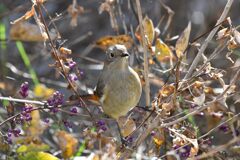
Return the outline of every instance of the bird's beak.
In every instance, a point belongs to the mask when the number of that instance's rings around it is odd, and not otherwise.
[[[121,56],[121,57],[125,57],[129,56],[129,53],[127,52],[123,52]]]

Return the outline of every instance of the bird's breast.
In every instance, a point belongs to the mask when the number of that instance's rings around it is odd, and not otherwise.
[[[120,70],[113,72],[109,75],[105,86],[103,91],[103,95],[100,101],[102,104],[103,109],[105,113],[111,117],[116,118],[116,119],[121,116],[126,115],[129,110],[136,106],[139,101],[141,95],[142,89],[139,77],[137,73],[131,68],[130,67],[126,70]]]

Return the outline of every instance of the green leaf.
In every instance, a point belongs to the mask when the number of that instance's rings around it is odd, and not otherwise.
[[[2,23],[0,23],[0,33],[1,47],[2,50],[6,50],[7,46],[6,45],[6,28],[4,24]]]
[[[17,153],[22,153],[27,151],[28,147],[26,145],[22,145],[17,149]]]
[[[17,41],[16,40],[16,45],[18,50],[20,54],[22,59],[23,59],[25,65],[28,69],[32,79],[35,85],[35,86],[39,84],[39,81],[35,72],[32,67],[28,56],[22,43],[23,42]]]
[[[44,152],[29,152],[23,155],[19,155],[18,158],[21,160],[58,160],[60,159],[48,153]]]

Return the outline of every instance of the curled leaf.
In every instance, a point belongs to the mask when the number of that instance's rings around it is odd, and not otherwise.
[[[173,93],[175,88],[174,85],[167,85],[163,87],[160,92],[161,96],[166,97],[167,97]]]
[[[128,49],[132,47],[133,43],[133,39],[130,36],[126,35],[119,35],[117,36],[107,36],[103,37],[96,41],[96,46],[104,50],[105,50],[109,47],[116,44],[121,44],[126,46],[127,49],[128,47]]]
[[[84,13],[84,8],[81,6],[76,4],[76,3],[73,5],[69,5],[68,10],[67,8],[68,13],[71,17],[71,21],[70,24],[72,27],[76,27],[77,25],[78,16],[83,13]]]
[[[183,54],[187,48],[188,46],[189,40],[191,29],[191,22],[189,22],[187,27],[184,30],[180,36],[176,43],[176,45],[175,50],[176,48],[176,53],[178,57],[179,58],[183,56]]]
[[[24,15],[12,22],[11,24],[15,24],[21,22],[21,21],[25,21],[32,17],[34,15],[35,11],[34,6],[32,6],[31,10],[27,11]]]

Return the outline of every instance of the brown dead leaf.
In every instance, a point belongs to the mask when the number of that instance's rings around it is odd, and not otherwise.
[[[217,37],[217,38],[215,39],[220,40],[229,36],[229,32],[228,28],[225,28],[221,29],[219,32],[218,30]]]
[[[10,39],[13,40],[30,41],[45,41],[47,37],[42,35],[38,26],[34,24],[32,24],[28,22],[20,22],[12,25],[10,31]]]
[[[128,47],[128,49],[132,47],[133,43],[133,39],[130,36],[126,35],[119,35],[117,36],[107,36],[103,37],[96,41],[96,46],[104,50],[105,50],[109,47],[116,44],[121,44],[126,46],[127,49]]]
[[[162,109],[166,112],[167,112],[171,111],[174,107],[173,103],[172,102],[172,101],[168,103],[163,103],[162,105]]]
[[[122,118],[119,118],[118,123],[121,130],[122,136],[126,137],[132,133],[136,128],[136,125],[134,121],[132,120],[134,119],[124,117],[120,117]]]
[[[64,54],[68,55],[72,53],[72,50],[64,47],[62,47],[58,50],[63,54]]]
[[[109,13],[110,16],[111,26],[114,30],[118,31],[118,26],[116,16],[114,11],[115,5],[114,7],[115,1],[116,0],[105,0],[105,2],[100,5],[99,10],[99,14],[100,14],[105,11]]]
[[[158,61],[163,62],[171,60],[173,58],[172,54],[173,55],[171,50],[159,37],[156,41],[155,47],[155,51],[156,59],[157,57]]]
[[[61,150],[62,150],[62,154],[65,159],[68,158],[69,158],[75,153],[78,141],[77,140],[77,139],[70,134],[64,131],[58,131],[56,134],[56,136],[58,140],[58,144]]]
[[[176,43],[175,50],[176,48],[176,53],[178,57],[179,58],[183,56],[183,54],[187,48],[188,46],[189,40],[191,29],[191,22],[189,22],[187,27],[184,30],[180,36]]]
[[[27,11],[23,16],[15,20],[10,24],[12,24],[21,23],[19,22],[25,21],[32,17],[35,13],[35,11],[34,4],[31,9],[32,10]]]
[[[78,16],[83,13],[84,13],[84,8],[81,6],[76,4],[78,3],[76,1],[74,5],[69,5],[68,9],[67,10],[68,14],[71,16],[71,20],[70,24],[72,27],[76,27],[77,25]]]
[[[193,98],[194,103],[199,106],[202,106],[204,104],[205,100],[205,93],[202,93],[200,96],[196,97]]]
[[[164,85],[160,92],[161,96],[166,97],[170,96],[174,91],[175,88],[174,85],[166,85],[165,87]]]

